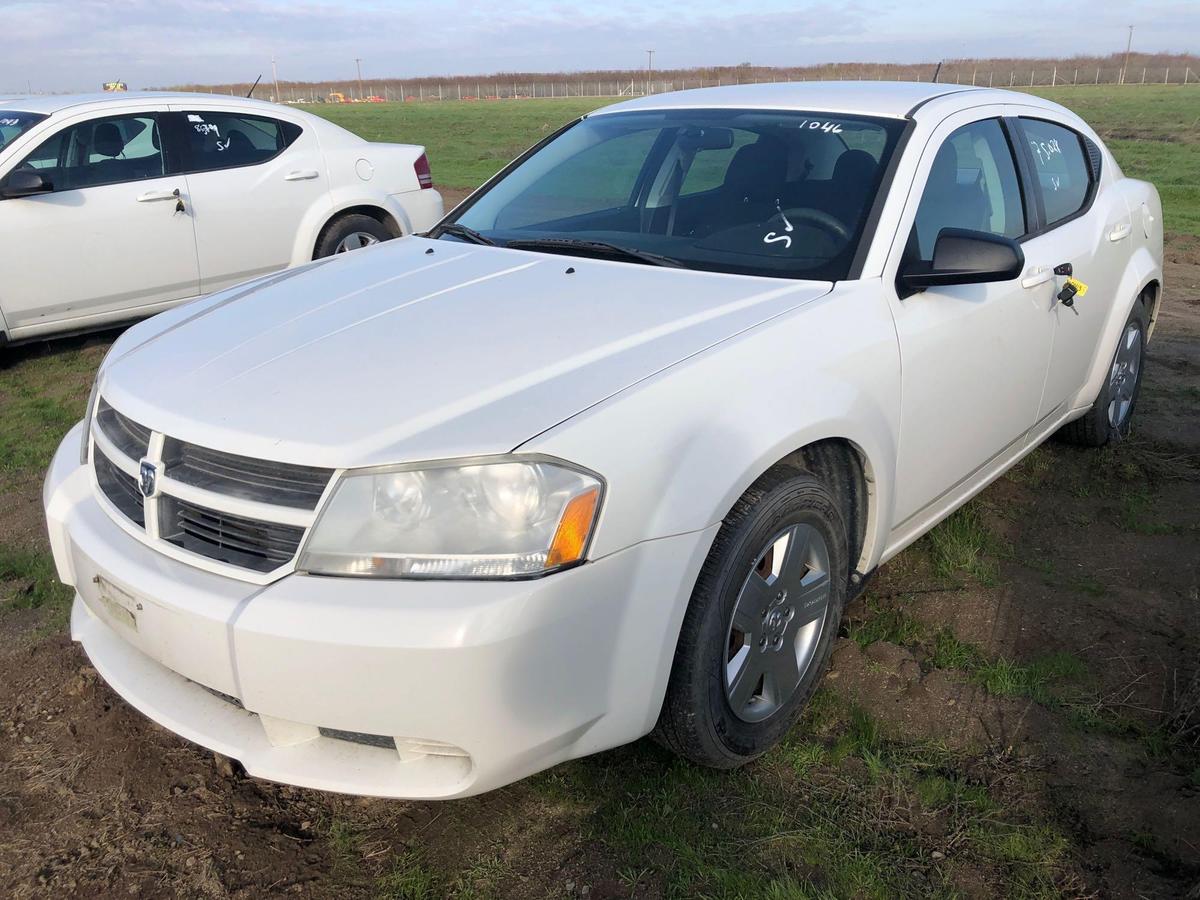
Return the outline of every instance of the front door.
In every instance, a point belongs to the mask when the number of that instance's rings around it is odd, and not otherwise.
[[[895,274],[902,260],[931,260],[937,236],[943,227],[965,228],[1018,239],[1026,233],[1027,219],[1011,142],[997,110],[995,117],[982,119],[983,110],[961,113],[942,123],[927,145],[885,274],[885,287],[892,305],[902,357],[902,396],[893,529],[902,530],[938,512],[992,465],[1017,450],[1037,416],[1049,358],[1052,333],[1042,296],[1027,287],[1028,277],[1007,282],[936,287],[903,297],[896,289]]]
[[[115,318],[158,303],[192,297],[200,290],[192,219],[186,206],[180,211],[176,190],[182,194],[186,184],[163,149],[157,113],[150,110],[76,120],[61,128],[10,169],[37,169],[53,186],[52,192],[0,201],[0,306],[11,330],[51,323],[64,328],[77,318],[81,326],[97,318]]]

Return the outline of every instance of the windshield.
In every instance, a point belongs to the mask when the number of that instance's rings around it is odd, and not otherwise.
[[[584,118],[532,154],[451,220],[465,227],[435,234],[454,240],[482,239],[553,252],[653,262],[652,256],[693,269],[778,277],[830,280],[845,278],[888,161],[905,122],[898,120],[788,111],[689,109],[605,114]]]
[[[0,110],[0,151],[24,132],[47,117],[45,115],[26,112]]]

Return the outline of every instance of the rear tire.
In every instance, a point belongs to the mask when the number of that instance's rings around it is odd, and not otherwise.
[[[848,580],[848,538],[837,497],[809,472],[777,464],[754,483],[727,515],[698,577],[680,634],[664,703],[654,736],[674,752],[698,764],[725,769],[737,767],[768,751],[792,727],[814,692],[827,665],[840,624]]]
[[[1138,298],[1124,327],[1101,391],[1091,409],[1082,417],[1063,426],[1056,435],[1062,441],[1079,446],[1100,447],[1120,440],[1128,436],[1141,386],[1145,365],[1145,342],[1148,318],[1143,299]]]
[[[394,234],[383,224],[370,216],[360,214],[349,214],[336,219],[327,225],[318,240],[313,259],[322,258],[392,239]]]

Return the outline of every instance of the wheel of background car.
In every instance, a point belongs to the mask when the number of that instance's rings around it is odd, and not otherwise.
[[[820,480],[800,469],[778,464],[758,479],[727,515],[699,575],[681,630],[667,692],[655,734],[669,748],[694,762],[719,768],[734,768],[762,754],[781,738],[801,714],[827,664],[840,623],[848,577],[847,532],[837,499]]]
[[[1084,446],[1098,447],[1128,436],[1143,377],[1145,340],[1148,315],[1143,299],[1139,298],[1126,322],[1099,395],[1087,415],[1069,423],[1059,430],[1058,437],[1069,443]]]
[[[852,238],[849,227],[839,219],[831,214],[819,209],[806,207],[783,210],[783,216],[794,225],[799,222],[807,222],[817,226],[846,242]]]
[[[388,228],[372,217],[360,214],[351,214],[336,219],[326,227],[318,241],[314,258],[321,258],[390,240],[393,236]]]

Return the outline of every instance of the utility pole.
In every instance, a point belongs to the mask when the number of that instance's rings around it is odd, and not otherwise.
[[[274,97],[273,99],[275,103],[281,103],[282,99],[280,93],[277,72],[276,59],[273,54],[271,60],[274,88]]]
[[[358,88],[358,98],[361,102],[364,98],[362,83],[361,64],[361,58],[355,58],[357,70]]]
[[[1124,61],[1121,74],[1121,83],[1125,84],[1134,29],[1135,25],[1128,25],[1128,38]]]
[[[651,82],[653,71],[653,56],[656,50],[652,49],[647,49],[648,58],[647,69],[646,92],[647,96],[650,92],[651,88]]]

